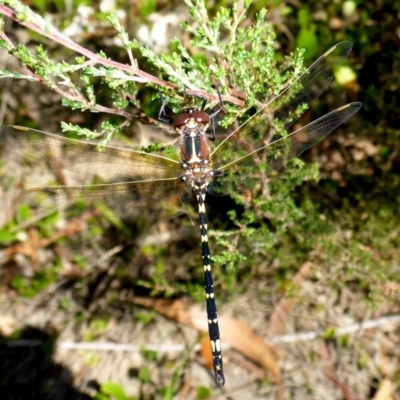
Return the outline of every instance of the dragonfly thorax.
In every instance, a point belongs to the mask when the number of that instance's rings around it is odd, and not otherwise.
[[[206,136],[206,131],[209,125],[210,121],[208,114],[194,107],[185,109],[174,119],[174,127],[181,135],[181,152],[182,168],[186,171],[182,179],[195,190],[204,190],[209,186],[213,179],[213,171],[210,164],[210,149],[208,140]]]
[[[184,164],[189,164],[200,163],[206,160],[209,162],[210,152],[208,140],[204,135],[194,137],[183,137],[181,144],[181,159]]]

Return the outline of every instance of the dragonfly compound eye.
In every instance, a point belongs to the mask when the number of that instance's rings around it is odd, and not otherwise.
[[[201,123],[208,123],[210,119],[209,115],[205,112],[201,111],[197,111],[192,113],[192,117],[198,122]]]
[[[192,113],[192,118],[199,124],[203,126],[205,126],[209,125],[210,119],[209,115],[205,112],[201,111],[197,111]]]
[[[191,116],[190,114],[186,112],[183,112],[181,113],[175,117],[173,124],[174,128],[178,130],[179,130],[184,126],[186,125]]]

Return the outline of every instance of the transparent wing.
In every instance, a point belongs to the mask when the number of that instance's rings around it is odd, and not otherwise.
[[[110,181],[122,178],[128,181],[144,180],[152,178],[170,178],[179,176],[183,171],[178,161],[153,154],[108,146],[100,151],[95,144],[70,139],[57,135],[19,126],[5,126],[0,128],[0,142],[26,155],[32,161],[48,161],[54,168],[62,168],[82,174],[96,176],[105,181]]]
[[[240,156],[265,145],[279,132],[283,134],[301,117],[311,104],[330,84],[333,79],[335,69],[344,62],[352,48],[352,43],[346,41],[335,45],[310,66],[306,72],[302,75],[291,85],[284,90],[266,106],[260,110],[239,128],[233,132],[213,150],[212,155],[220,163],[227,163]]]
[[[55,168],[64,168],[85,175],[96,176],[102,180],[118,182],[103,185],[46,187],[30,189],[22,192],[20,196],[20,201],[29,205],[52,211],[69,209],[73,213],[80,213],[100,211],[105,214],[148,218],[152,219],[162,214],[166,215],[179,212],[183,202],[189,201],[191,192],[179,178],[183,171],[179,162],[160,156],[137,151],[108,146],[99,152],[95,144],[69,139],[53,134],[18,126],[5,126],[0,128],[0,142],[5,146],[7,151],[17,150],[25,155],[32,161],[47,161]]]
[[[96,211],[109,216],[120,216],[136,218],[155,219],[162,215],[173,215],[183,210],[183,203],[191,201],[193,197],[189,187],[176,179],[163,179],[165,180],[142,181],[111,184],[84,186],[66,186],[35,188],[23,191],[20,195],[20,201],[33,207],[37,207],[51,211],[67,210],[74,214],[95,213]]]
[[[231,190],[235,190],[238,185],[250,188],[260,182],[260,172],[266,177],[273,172],[278,170],[288,163],[292,158],[300,156],[303,152],[319,142],[346,120],[358,111],[363,104],[359,102],[354,102],[339,108],[298,130],[285,137],[275,139],[270,143],[263,146],[217,169],[221,176],[216,181],[210,189],[210,193],[217,194],[227,193]]]

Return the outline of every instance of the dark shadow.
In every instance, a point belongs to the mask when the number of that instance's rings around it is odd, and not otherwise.
[[[27,327],[20,334],[18,340],[6,338],[0,336],[0,400],[88,400],[92,398],[88,395],[83,393],[73,387],[73,376],[71,372],[61,365],[54,362],[52,358],[56,337],[35,328]]]

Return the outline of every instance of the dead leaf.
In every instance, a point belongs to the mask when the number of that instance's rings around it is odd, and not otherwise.
[[[279,302],[275,307],[272,313],[269,321],[268,336],[271,337],[280,334],[285,331],[286,326],[285,326],[287,318],[290,316],[293,309],[297,301],[296,299],[282,298]],[[312,265],[310,262],[306,262],[301,266],[299,271],[294,278],[293,281],[295,285],[300,287],[308,276],[311,270]]]
[[[272,346],[266,343],[262,337],[256,334],[249,326],[234,318],[222,316],[218,318],[220,327],[222,340],[230,344],[232,348],[239,352],[255,363],[261,366],[264,370],[272,373],[276,384],[279,385],[281,381],[280,372],[276,353]]]
[[[392,391],[393,393],[393,387],[392,382],[388,379],[384,379],[381,383],[379,388],[375,394],[372,400],[393,400]]]
[[[14,333],[17,328],[17,323],[15,319],[11,316],[7,315],[0,315],[0,334],[5,337],[9,337]]]
[[[276,353],[272,346],[265,342],[263,338],[255,333],[250,327],[238,320],[231,317],[219,316],[218,320],[220,328],[222,341],[229,344],[232,348],[242,354],[255,363],[263,368],[266,376],[268,371],[273,375],[275,383],[279,386],[281,382],[280,370]],[[208,328],[203,308],[183,300],[161,299],[156,299],[140,297],[134,297],[132,301],[136,304],[153,309],[163,315],[178,322],[196,329],[202,332],[208,332]],[[206,354],[205,359],[208,367],[212,366],[209,362],[209,358]],[[207,347],[210,348],[209,341],[207,337]]]
[[[332,363],[328,348],[324,340],[320,340],[318,344],[318,352],[323,362],[322,370],[327,378],[335,385],[340,389],[343,395],[346,400],[355,400],[355,398],[348,388],[339,380],[333,367],[332,368]]]
[[[202,358],[207,369],[212,370],[213,368],[213,361],[209,337],[205,334],[201,337],[200,344],[200,354]]]

